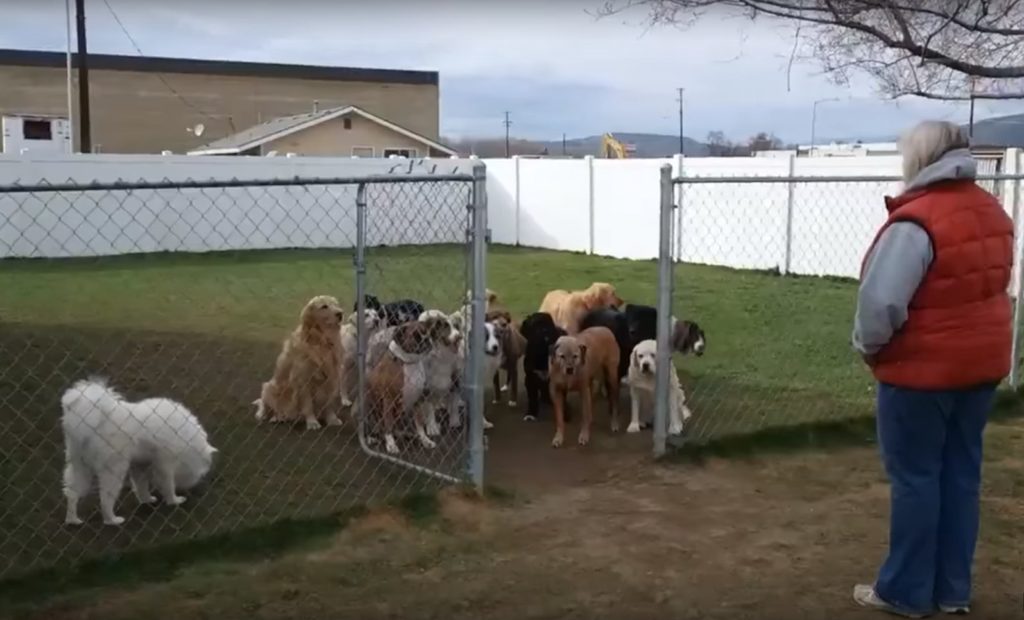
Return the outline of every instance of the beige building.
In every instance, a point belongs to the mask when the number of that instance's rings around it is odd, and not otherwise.
[[[456,156],[454,150],[436,141],[386,120],[355,106],[346,106],[274,119],[190,151],[191,155],[267,155],[273,153],[284,155],[291,153],[302,156],[406,157],[406,158]]]
[[[427,140],[437,140],[439,132],[438,72],[258,63],[89,54],[89,74],[92,142],[96,151],[130,153],[187,152],[222,138],[231,136],[272,119],[326,109],[353,106]],[[0,49],[0,116],[66,116],[68,97],[65,53]],[[77,73],[73,71],[75,141],[78,145]]]

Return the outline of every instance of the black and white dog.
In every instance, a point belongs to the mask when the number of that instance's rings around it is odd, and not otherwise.
[[[379,316],[383,318],[383,327],[395,326],[417,320],[425,310],[424,304],[411,299],[404,299],[386,303],[382,303],[376,296],[369,294],[364,294],[364,308],[376,310]],[[353,306],[353,312],[357,312],[358,304]]]
[[[704,332],[696,322],[685,320],[679,320],[673,316],[671,320],[670,342],[673,350],[684,355],[691,353],[699,357],[703,355],[706,349],[706,337]],[[624,313],[631,343],[633,346],[644,340],[657,340],[657,309],[650,306],[635,304],[627,304],[624,308]],[[624,358],[629,356],[623,352]]]
[[[527,409],[523,420],[537,420],[541,399],[550,406],[551,400],[549,389],[549,358],[551,349],[559,337],[566,335],[566,331],[556,326],[551,314],[543,312],[536,312],[526,317],[520,326],[520,333],[526,341],[525,352],[523,357],[524,381],[527,397]]]

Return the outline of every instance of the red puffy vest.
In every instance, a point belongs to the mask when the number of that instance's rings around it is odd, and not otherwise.
[[[968,179],[942,182],[885,200],[890,216],[876,236],[868,253],[886,228],[894,222],[911,221],[921,226],[930,235],[934,259],[909,305],[907,321],[876,357],[872,372],[880,382],[913,389],[934,390],[966,388],[1000,381],[1009,373],[1012,347],[1012,307],[1008,290],[1013,262],[1014,224],[995,197]]]

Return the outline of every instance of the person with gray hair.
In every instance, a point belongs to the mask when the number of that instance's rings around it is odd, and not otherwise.
[[[914,126],[900,141],[905,187],[900,195],[884,199],[889,214],[863,261],[852,341],[877,380],[877,432],[883,464],[891,484],[889,551],[873,584],[855,586],[853,596],[859,605],[911,617],[924,617],[938,611],[960,614],[969,613],[973,560],[979,526],[979,504],[983,432],[997,385],[1009,374],[1012,343],[1012,308],[1008,289],[1013,263],[1014,225],[997,198],[975,184],[976,166],[962,128],[949,122],[927,121]]]

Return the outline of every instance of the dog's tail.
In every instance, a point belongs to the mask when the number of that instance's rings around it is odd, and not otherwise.
[[[63,394],[61,401],[62,409],[66,420],[73,417],[80,418],[98,414],[105,418],[109,418],[113,413],[123,406],[124,397],[114,389],[109,386],[106,379],[99,377],[91,377],[85,380],[78,381]]]

